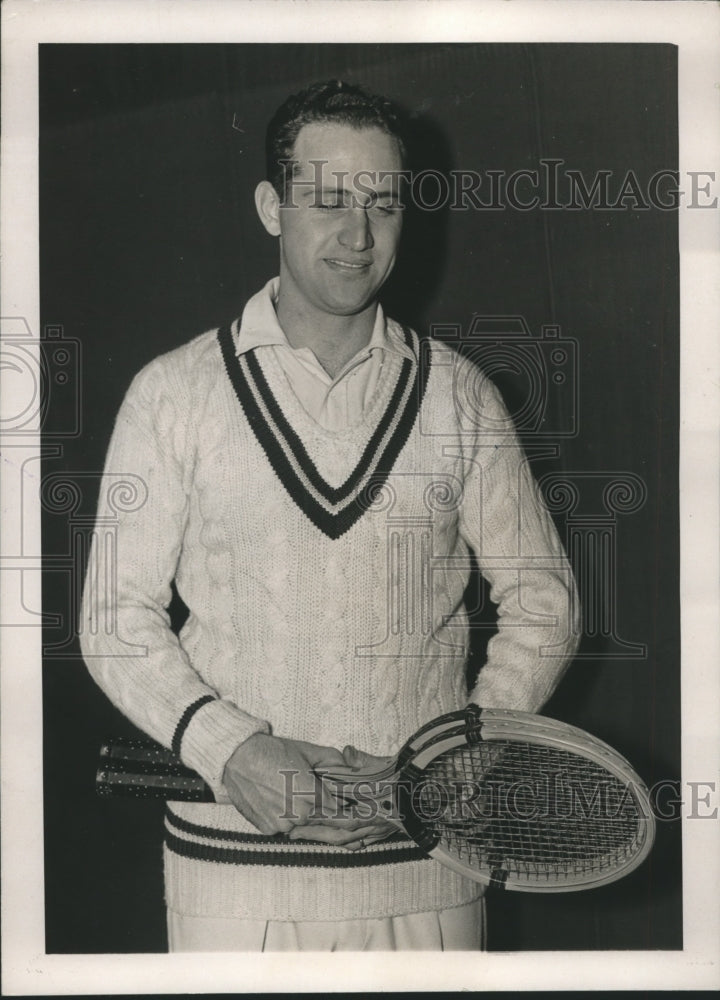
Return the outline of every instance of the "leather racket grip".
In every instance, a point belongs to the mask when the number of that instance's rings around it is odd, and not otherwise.
[[[177,756],[153,741],[119,738],[105,742],[101,747],[99,765],[96,774],[95,785],[97,793],[103,797],[125,797],[179,801],[214,802],[215,798],[210,788],[198,774],[184,765]]]

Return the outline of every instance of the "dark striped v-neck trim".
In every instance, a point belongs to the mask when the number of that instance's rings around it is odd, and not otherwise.
[[[333,540],[347,532],[366,511],[386,481],[412,430],[425,394],[429,372],[429,357],[423,365],[403,357],[400,373],[391,397],[354,470],[339,487],[332,487],[320,474],[299,437],[286,418],[266,379],[253,349],[237,357],[230,326],[218,330],[218,338],[226,370],[241,406],[256,437],[281,482],[294,502],[315,526]],[[417,358],[419,353],[415,334],[403,327],[404,339]]]

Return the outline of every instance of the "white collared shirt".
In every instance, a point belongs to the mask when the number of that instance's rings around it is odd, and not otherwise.
[[[292,348],[278,321],[275,309],[279,288],[279,278],[275,277],[248,301],[243,313],[236,339],[238,355],[257,348],[265,348],[273,350],[295,394],[311,417],[327,430],[341,430],[358,422],[373,396],[383,367],[385,352],[392,352],[414,360],[413,352],[391,326],[379,304],[370,341],[347,362],[335,377],[330,377],[309,347]]]

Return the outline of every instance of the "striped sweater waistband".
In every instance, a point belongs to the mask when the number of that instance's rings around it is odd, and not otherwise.
[[[165,821],[165,844],[171,852],[187,858],[224,864],[292,867],[359,868],[422,860],[428,858],[413,842],[399,832],[378,843],[369,845],[358,851],[350,852],[343,848],[303,839],[291,840],[285,834],[265,835],[228,830],[193,823],[176,815],[167,806]]]

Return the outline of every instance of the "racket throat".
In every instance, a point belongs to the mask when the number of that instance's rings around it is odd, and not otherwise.
[[[490,871],[489,876],[489,887],[499,890],[505,890],[509,874],[508,870],[503,865],[503,859],[498,855],[492,856],[488,858]]]
[[[418,793],[423,772],[408,764],[404,770],[402,777],[395,787],[395,799],[397,814],[404,830],[415,842],[420,849],[429,857],[434,849],[438,846],[440,839],[439,834],[432,825],[427,823],[418,807]]]

